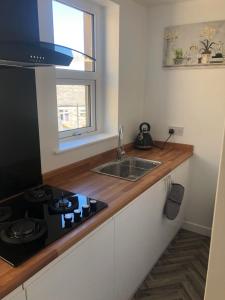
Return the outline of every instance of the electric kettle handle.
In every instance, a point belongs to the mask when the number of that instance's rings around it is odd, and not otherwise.
[[[147,131],[150,131],[151,127],[149,123],[145,122],[141,123],[139,129],[142,133],[144,131],[143,127],[146,126],[147,126]]]

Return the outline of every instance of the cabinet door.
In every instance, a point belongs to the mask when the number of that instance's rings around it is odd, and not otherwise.
[[[160,181],[144,193],[134,200],[134,202],[119,214],[115,217],[115,246],[116,280],[116,300],[127,300],[131,297],[161,254],[161,249],[159,250],[157,245],[160,233],[160,228],[162,220],[163,208],[166,197],[166,186],[164,181]]]
[[[22,288],[21,286],[19,287],[11,293],[2,299],[3,300],[26,300],[26,297],[25,292]]]
[[[178,231],[184,223],[185,211],[187,205],[188,197],[189,181],[188,183],[189,165],[189,160],[187,160],[170,173],[166,178],[164,178],[165,183],[167,192],[167,194],[170,189],[170,186],[172,182],[181,184],[185,187],[184,197],[180,208],[179,213],[175,220],[169,220],[165,217],[164,216],[161,220],[161,225],[159,225],[159,230],[157,230],[161,233],[159,235],[161,240],[158,241],[159,248],[165,249],[170,242],[175,236]]]
[[[164,251],[181,226],[183,219],[183,213],[178,215],[178,217],[173,221],[168,220],[163,214],[166,199],[171,179],[184,184],[183,175],[185,171],[177,171],[172,173],[154,185],[148,190],[142,194],[137,198],[119,214],[115,218],[115,256],[116,274],[115,278],[116,286],[116,300],[128,300],[133,294]],[[188,168],[182,166],[185,170]]]
[[[52,266],[37,279],[24,284],[27,294],[27,300],[38,300],[42,299],[47,300],[101,300],[110,300],[114,299],[113,274],[114,267],[113,244],[114,227],[112,219],[101,227],[92,235],[74,249],[74,251]]]

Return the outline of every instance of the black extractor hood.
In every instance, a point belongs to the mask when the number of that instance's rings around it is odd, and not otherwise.
[[[33,67],[58,65],[59,66],[69,66],[74,59],[81,59],[87,62],[94,62],[95,59],[81,52],[59,45],[40,41],[39,34],[38,13],[37,0],[0,0],[0,66]]]

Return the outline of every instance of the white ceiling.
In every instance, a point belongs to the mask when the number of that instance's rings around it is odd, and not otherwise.
[[[134,0],[138,3],[145,5],[154,5],[165,4],[169,4],[179,2],[190,1],[192,0]]]

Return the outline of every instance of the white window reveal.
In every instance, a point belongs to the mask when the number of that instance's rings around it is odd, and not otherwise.
[[[97,130],[96,117],[96,88],[98,79],[100,75],[98,66],[95,61],[86,60],[84,56],[78,55],[77,57],[69,67],[56,67],[57,84],[56,88],[57,96],[58,128],[59,138],[65,138],[88,133],[93,132]],[[53,1],[53,14],[54,36],[54,43],[61,45],[66,46],[86,54],[91,57],[96,57],[96,19],[98,15],[94,8],[89,11],[84,7],[76,6],[76,0],[66,0],[64,1]]]

